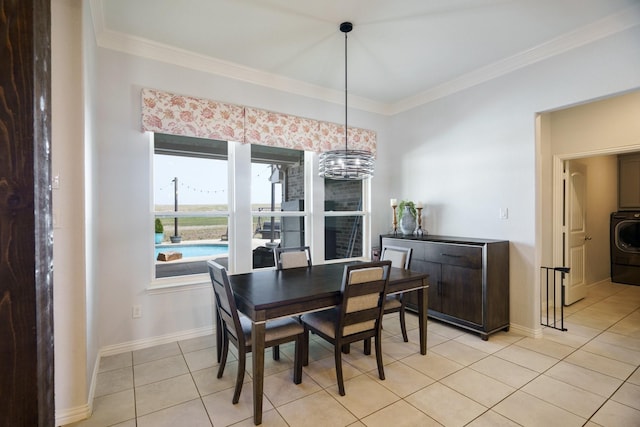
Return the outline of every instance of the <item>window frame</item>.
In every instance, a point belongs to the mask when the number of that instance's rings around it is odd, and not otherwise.
[[[353,260],[363,260],[370,259],[367,252],[371,245],[371,179],[363,180],[362,193],[362,209],[358,211],[335,211],[325,212],[324,207],[324,179],[318,175],[318,152],[304,151],[304,211],[269,212],[269,216],[278,218],[287,217],[303,217],[305,225],[305,244],[310,246],[314,263],[335,263]],[[155,212],[153,191],[154,181],[154,133],[149,131],[150,139],[149,149],[150,169],[150,206],[148,223],[152,224],[156,216],[173,217],[226,217],[228,226],[229,274],[240,274],[254,271],[250,257],[253,222],[254,216],[265,216],[263,211],[251,210],[251,200],[250,191],[241,191],[251,186],[251,145],[227,140],[228,183],[227,200],[228,211],[218,211],[200,212],[196,215],[186,212]],[[325,245],[324,230],[326,217],[360,216],[362,220],[362,239],[363,255],[358,257],[325,260]],[[157,293],[200,288],[210,286],[209,274],[198,274],[160,278],[155,278],[155,262],[150,262],[151,279],[146,291]],[[149,233],[147,241],[150,253],[148,259],[153,260],[154,247],[152,227],[148,227]]]

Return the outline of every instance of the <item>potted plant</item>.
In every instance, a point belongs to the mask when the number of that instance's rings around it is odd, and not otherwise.
[[[155,221],[155,243],[158,244],[162,243],[162,242],[164,238],[164,228],[160,218],[156,218]]]
[[[404,235],[408,235],[412,234],[416,228],[416,221],[417,213],[414,202],[402,200],[399,205],[398,213],[397,213],[401,231]]]

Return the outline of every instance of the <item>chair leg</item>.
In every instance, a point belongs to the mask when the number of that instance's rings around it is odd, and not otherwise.
[[[227,357],[229,348],[229,342],[228,338],[225,332],[221,338],[221,346],[222,346],[220,354],[220,362],[218,371],[217,376],[217,378],[221,378],[223,374],[226,364]]]
[[[335,364],[338,387],[340,396],[345,396],[345,391],[344,384],[342,367],[341,358],[341,346],[337,345],[334,345]]]
[[[364,354],[366,355],[370,355],[371,353],[371,338],[368,338],[364,340]]]
[[[376,358],[378,367],[379,377],[382,380],[386,379],[385,378],[383,364],[381,347],[381,343],[380,334],[377,335],[375,339],[376,353]]]
[[[216,306],[215,314],[216,320],[215,335],[216,341],[216,346],[217,360],[219,364],[221,362],[222,346],[223,326],[222,324],[217,307]]]
[[[295,341],[294,371],[294,384],[300,384],[301,382],[302,370],[304,350],[304,334],[300,334]]]
[[[278,361],[280,358],[279,345],[276,345],[272,347],[272,351],[273,359],[274,360]]]
[[[238,403],[242,388],[245,373],[246,365],[246,353],[238,348],[238,369],[235,387],[234,395],[232,401],[233,405]]]
[[[405,316],[405,308],[404,301],[403,301],[399,312],[400,322],[402,334],[404,342],[408,342],[408,338],[407,334]]]

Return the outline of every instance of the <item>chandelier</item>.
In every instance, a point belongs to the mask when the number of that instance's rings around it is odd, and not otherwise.
[[[348,115],[347,100],[347,34],[352,30],[353,26],[351,22],[343,22],[340,26],[340,31],[345,34],[345,138],[345,146],[344,150],[332,150],[320,154],[319,159],[319,175],[325,178],[337,180],[361,180],[369,178],[373,176],[374,164],[374,158],[373,154],[367,151],[359,150],[348,150],[348,132],[347,119]]]

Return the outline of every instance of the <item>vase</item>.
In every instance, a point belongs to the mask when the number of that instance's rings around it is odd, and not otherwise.
[[[413,234],[413,233],[416,228],[416,219],[410,210],[410,206],[405,206],[402,215],[400,222],[400,228],[403,235],[409,235]]]

